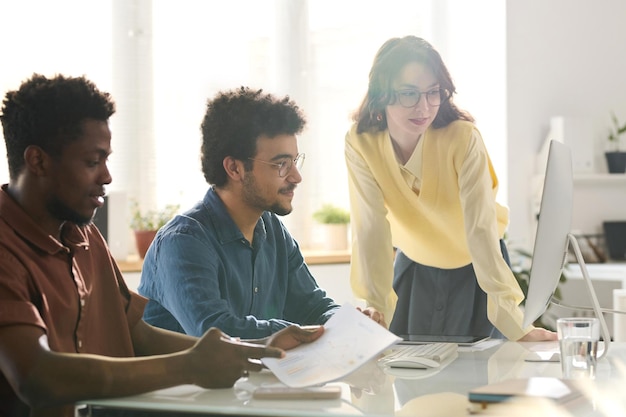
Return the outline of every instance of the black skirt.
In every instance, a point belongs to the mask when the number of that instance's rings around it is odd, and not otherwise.
[[[397,303],[390,330],[396,334],[455,335],[489,336],[493,338],[505,338],[487,318],[487,296],[478,284],[472,264],[454,269],[442,269],[423,265],[410,260],[402,251],[398,250],[395,258],[393,287],[398,297]],[[510,265],[507,249],[502,239],[500,245],[504,259]]]

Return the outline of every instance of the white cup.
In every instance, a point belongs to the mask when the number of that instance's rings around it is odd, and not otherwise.
[[[557,320],[557,332],[560,346],[561,360],[563,378],[567,379],[584,378],[595,379],[595,374],[597,359],[597,349],[600,336],[600,326],[598,318],[580,317],[575,318],[561,318]]]

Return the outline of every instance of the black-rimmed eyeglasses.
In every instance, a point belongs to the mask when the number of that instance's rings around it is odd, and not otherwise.
[[[286,176],[294,165],[300,171],[303,165],[305,158],[305,154],[300,152],[293,160],[289,159],[285,159],[279,162],[273,162],[252,158],[247,158],[250,160],[274,166],[278,168],[278,174],[281,178]]]
[[[441,88],[422,92],[416,89],[403,89],[395,91],[396,97],[401,106],[408,108],[415,107],[419,102],[422,96],[425,96],[427,103],[431,106],[435,107],[439,106],[450,98],[450,94],[448,90]]]

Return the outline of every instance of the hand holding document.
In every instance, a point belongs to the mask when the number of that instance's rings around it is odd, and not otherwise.
[[[402,340],[400,338],[372,320],[349,304],[345,304],[334,314],[324,326],[325,330],[323,335],[313,343],[301,345],[286,352],[286,356],[282,358],[262,358],[263,363],[270,369],[281,382],[290,387],[303,387],[317,385],[336,380],[349,374],[373,358],[385,349]]]

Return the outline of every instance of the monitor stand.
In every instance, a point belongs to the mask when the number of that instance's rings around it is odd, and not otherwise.
[[[601,334],[604,341],[604,348],[598,356],[598,360],[606,356],[611,341],[611,337],[599,303],[591,280],[588,273],[586,265],[576,238],[573,234],[568,233],[568,244],[565,249],[571,246],[574,252],[575,257],[581,270],[583,278],[586,284],[591,301],[593,310],[600,323],[601,329]],[[544,352],[533,352],[524,359],[528,362],[560,362],[560,352],[551,350]]]
[[[599,303],[585,264],[579,245],[575,236],[571,232],[568,236],[568,240],[574,252],[577,261],[582,273],[583,278],[587,286],[589,295],[591,299],[593,310],[601,325],[601,334],[604,341],[604,350],[598,355],[598,359],[605,357],[609,349],[609,346],[611,342],[611,336]]]

